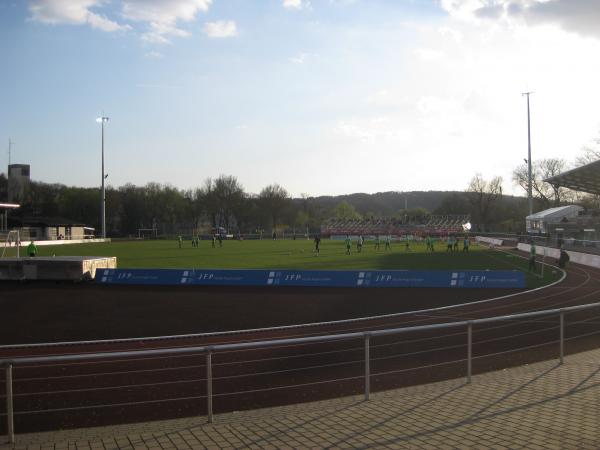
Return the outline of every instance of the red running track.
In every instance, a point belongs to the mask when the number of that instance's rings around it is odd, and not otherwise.
[[[206,377],[205,354],[183,356],[143,357],[134,359],[22,366],[14,368],[15,429],[20,432],[142,421],[206,414]],[[364,388],[364,349],[362,340],[282,346],[276,348],[225,352],[213,354],[214,412],[221,412],[308,401],[362,393]],[[310,336],[441,323],[570,306],[600,301],[600,270],[572,264],[563,283],[537,291],[525,292],[488,302],[466,304],[448,309],[409,313],[352,322],[223,334],[211,334],[184,338],[114,343],[9,349],[2,349],[2,356],[62,354],[132,349],[163,348]],[[466,371],[466,329],[452,328],[398,335],[371,339],[371,389],[375,391],[463,376]],[[477,373],[557,357],[558,353],[558,317],[544,317],[539,319],[492,323],[475,327],[473,331],[473,372]],[[566,316],[566,352],[576,352],[595,347],[600,343],[600,309],[573,313]],[[377,290],[377,296],[396,298],[388,308],[398,307],[397,297],[418,296],[412,309],[434,307],[457,301],[458,290],[422,289],[415,293],[404,290]],[[359,302],[362,308],[372,302],[375,313],[390,312],[374,299],[370,290],[355,290],[340,297],[348,303]],[[311,291],[312,301],[337,305],[329,298],[341,295],[336,291]],[[460,292],[470,303],[489,296],[489,290]],[[253,323],[251,317],[269,315],[251,304],[243,319]],[[67,298],[69,288],[58,286],[53,292]],[[119,297],[119,290],[105,290],[114,297]],[[301,305],[294,313],[304,319]],[[188,295],[197,297],[198,291],[188,291]],[[5,420],[1,420],[0,430],[5,431]],[[0,413],[5,413],[3,397]],[[298,298],[307,298],[304,290]],[[0,394],[4,395],[4,382]]]

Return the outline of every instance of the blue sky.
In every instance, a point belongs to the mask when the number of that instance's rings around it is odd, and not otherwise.
[[[14,141],[13,162],[31,164],[34,180],[95,187],[100,181],[100,126],[93,120],[103,112],[111,118],[106,130],[106,167],[111,185],[156,181],[184,188],[200,186],[205,178],[234,174],[249,192],[257,192],[266,185],[277,181],[295,196],[397,190],[464,189],[474,173],[505,178],[505,191],[518,193],[509,176],[527,154],[525,104],[520,92],[532,89],[533,158],[561,157],[571,162],[600,131],[600,95],[596,80],[600,67],[600,9],[587,0],[291,0],[1,0],[0,5],[0,103],[0,164],[6,168],[9,137]]]

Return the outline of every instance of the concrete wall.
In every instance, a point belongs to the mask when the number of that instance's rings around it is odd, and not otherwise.
[[[481,242],[497,246],[502,246],[504,240],[495,238],[488,237],[476,236],[476,238],[475,238],[477,242]]]
[[[100,239],[82,239],[60,240],[51,240],[35,241],[36,246],[64,245],[73,244],[83,244],[92,243],[107,242],[111,242],[111,238],[104,239],[98,238]],[[30,240],[22,240],[21,243],[21,247],[25,247],[29,244]]]
[[[588,266],[598,268],[600,268],[600,255],[595,255],[578,252],[567,250],[571,262]],[[543,256],[545,251],[546,257],[558,259],[560,255],[560,250],[556,248],[552,248],[540,246],[536,246],[536,254],[542,256]],[[529,253],[531,248],[530,244],[518,243],[518,250]]]

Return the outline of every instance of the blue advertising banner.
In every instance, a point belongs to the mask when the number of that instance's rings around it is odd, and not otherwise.
[[[525,274],[519,271],[410,271],[333,271],[283,270],[219,270],[145,269],[96,269],[96,282],[103,284],[146,285],[218,285],[241,286],[298,286],[331,287],[442,287],[465,288],[525,288]]]

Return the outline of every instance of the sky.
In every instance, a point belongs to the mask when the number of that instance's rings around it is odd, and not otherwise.
[[[13,140],[12,162],[30,164],[33,180],[79,186],[99,186],[101,179],[101,129],[95,119],[102,114],[110,118],[105,129],[105,162],[109,185],[167,183],[183,189],[198,187],[209,177],[234,174],[248,192],[257,193],[268,184],[279,183],[295,196],[422,190],[464,190],[477,172],[487,179],[501,175],[505,193],[524,194],[512,183],[511,172],[527,158],[527,105],[522,93],[531,91],[532,159],[562,158],[572,163],[584,147],[600,136],[600,0],[43,0],[0,0],[0,168],[8,165],[8,140]]]

